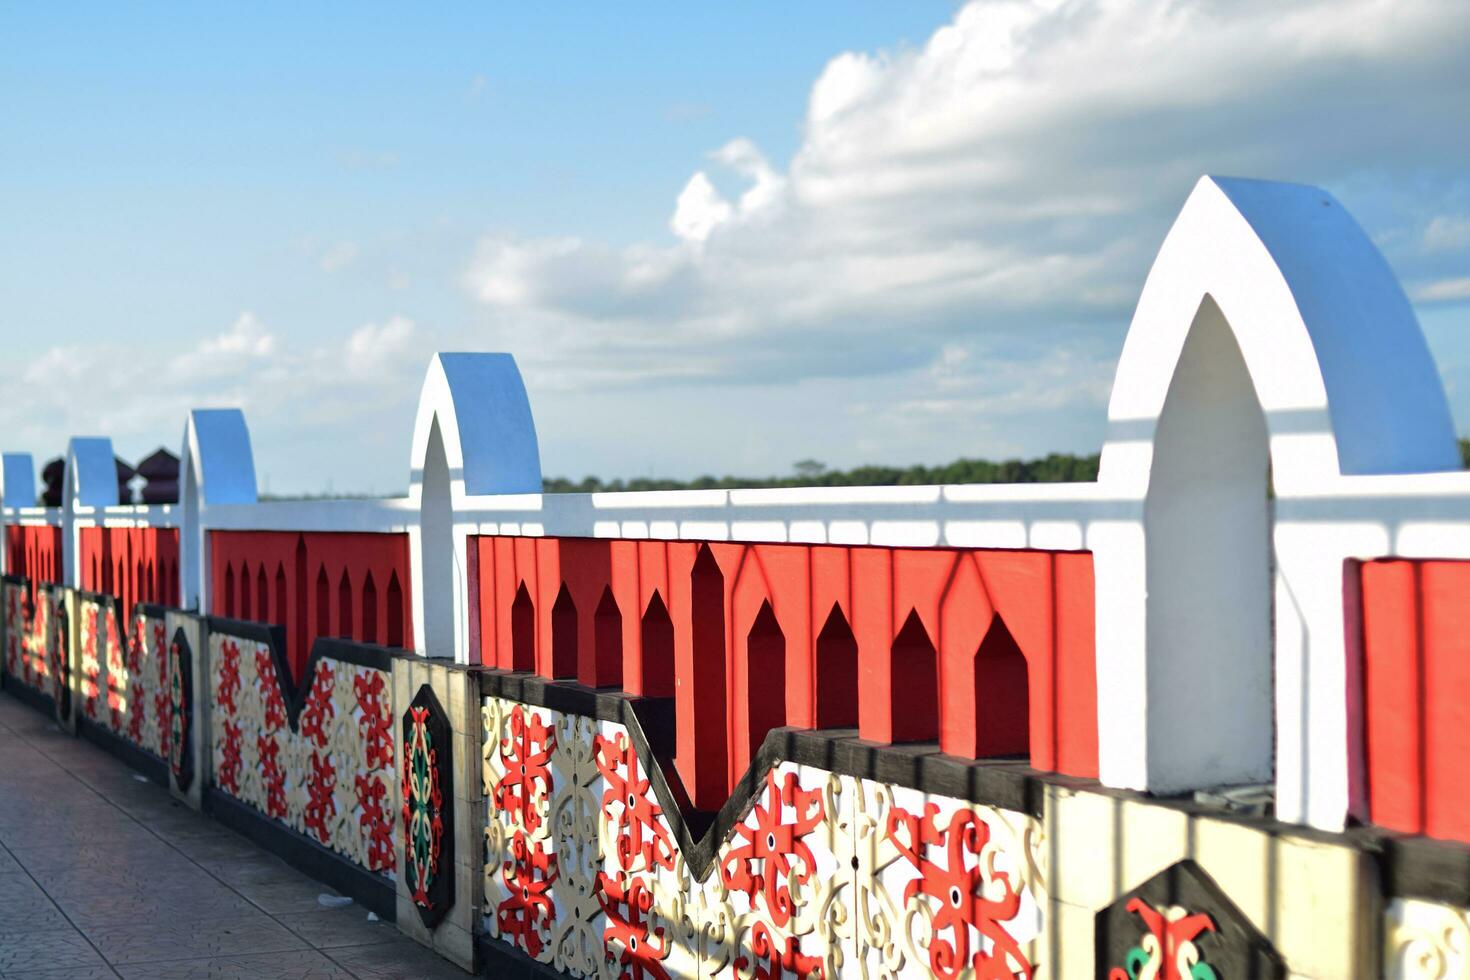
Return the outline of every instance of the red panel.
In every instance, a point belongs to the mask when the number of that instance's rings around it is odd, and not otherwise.
[[[1470,758],[1470,603],[1470,562],[1440,562],[1424,562],[1420,577],[1424,647],[1424,705],[1425,833],[1435,838],[1470,841],[1470,780],[1466,780],[1466,760]]]
[[[1097,775],[1097,724],[1091,555],[1084,553],[488,537],[476,541],[478,624],[486,663],[621,688],[634,695],[674,697],[677,740],[674,764],[697,807],[719,806],[771,725],[858,727],[863,737],[877,742],[940,739],[943,751],[968,757],[1029,753],[1033,766],[1080,776]]]
[[[851,625],[858,644],[858,660],[859,734],[864,739],[885,743],[893,741],[890,666],[892,654],[891,646],[900,624],[893,621],[892,553],[884,549],[856,548],[851,550]]]
[[[60,528],[51,526],[6,525],[7,567],[10,574],[21,576],[32,582],[59,584],[61,580],[61,553],[62,537]]]
[[[943,599],[940,634],[941,723],[939,732],[941,748],[945,753],[974,758],[978,751],[978,714],[988,707],[988,700],[999,701],[1017,694],[1012,691],[984,692],[977,690],[975,664],[977,652],[996,615],[973,555],[964,555],[958,563]]]
[[[1056,679],[1054,719],[1056,755],[1053,769],[1064,774],[1087,778],[1098,778],[1098,731],[1095,641],[1095,586],[1092,555],[1079,553],[1060,553],[1053,556],[1056,636],[1057,641]],[[1035,768],[1045,768],[1037,762],[1034,745],[1032,763]]]
[[[1464,759],[1470,755],[1470,603],[1470,562],[1385,560],[1361,565],[1365,698],[1365,733],[1370,815],[1373,822],[1390,829],[1444,839],[1470,841],[1470,786],[1464,778]]]
[[[236,592],[232,607],[237,618],[251,618],[266,606],[270,622],[286,627],[288,661],[297,678],[305,665],[311,640],[320,635],[335,635],[346,622],[350,639],[366,642],[368,635],[383,643],[395,632],[408,644],[413,634],[408,539],[407,534],[316,532],[210,531],[211,582],[210,613],[227,615],[226,580],[233,582]],[[373,583],[372,598],[364,600],[369,575]],[[257,595],[257,583],[266,581],[267,595]],[[326,608],[317,582],[324,575]],[[341,607],[343,597],[351,597],[345,618]],[[390,614],[390,595],[397,597],[397,608]],[[391,589],[394,580],[399,584],[396,594]]]
[[[778,545],[758,545],[751,548],[760,564],[769,590],[774,613],[784,638],[785,649],[784,704],[784,724],[808,729],[815,725],[815,663],[812,591],[812,549],[804,546]],[[751,623],[743,621],[738,627],[747,632]],[[825,610],[820,618],[823,623],[826,618]]]
[[[1370,810],[1372,822],[1394,830],[1421,834],[1424,830],[1423,777],[1422,658],[1424,651],[1420,642],[1418,564],[1407,561],[1366,562],[1361,567],[1365,698],[1365,731]]]
[[[116,596],[123,604],[125,610],[131,610],[138,602],[150,602],[177,607],[177,567],[179,559],[179,538],[177,528],[122,528],[88,527],[81,529],[78,557],[78,569],[82,588]]]

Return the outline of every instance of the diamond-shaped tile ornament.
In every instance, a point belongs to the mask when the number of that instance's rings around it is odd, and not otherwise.
[[[1096,976],[1108,980],[1140,980],[1145,977],[1161,980],[1222,980],[1245,977],[1279,980],[1286,976],[1285,963],[1266,937],[1246,918],[1217,884],[1192,860],[1183,860],[1162,871],[1097,913],[1095,921]]]
[[[421,687],[402,717],[404,751],[401,763],[404,864],[408,891],[425,927],[433,930],[447,913],[454,900],[453,766],[451,728],[447,717],[428,683]]]
[[[182,628],[177,628],[168,650],[169,764],[175,785],[180,792],[187,792],[192,784],[194,773],[194,754],[192,748],[193,704],[193,665],[191,648],[187,636]]]

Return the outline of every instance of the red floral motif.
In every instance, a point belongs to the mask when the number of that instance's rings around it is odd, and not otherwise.
[[[363,811],[358,824],[368,832],[367,866],[374,871],[385,870],[394,866],[395,856],[392,837],[393,823],[384,807],[387,789],[383,780],[376,776],[359,775],[355,777],[356,798]]]
[[[313,751],[310,756],[311,777],[306,781],[308,796],[303,818],[304,827],[315,833],[319,841],[324,844],[330,842],[331,832],[327,822],[336,816],[337,809],[334,796],[337,774],[330,756]]]
[[[141,745],[143,741],[143,730],[146,700],[144,688],[141,683],[135,682],[131,689],[127,730],[128,738],[135,744]]]
[[[97,682],[100,672],[100,666],[98,658],[99,610],[95,605],[89,605],[86,610],[84,620],[86,626],[82,648],[82,692],[84,700],[84,711],[88,718],[95,719],[97,714],[97,701],[101,693]],[[44,604],[38,607],[38,613],[44,608]],[[29,665],[26,677],[29,683]],[[38,621],[44,617],[37,615]]]
[[[392,767],[394,758],[394,749],[390,715],[383,709],[382,700],[385,684],[384,674],[380,671],[372,671],[365,674],[360,673],[354,679],[354,692],[362,715],[359,721],[359,727],[366,746],[366,760],[369,767],[373,769]]]
[[[7,623],[14,627],[7,629],[6,642],[6,672],[14,674],[18,672],[19,664],[19,634],[25,627],[19,599],[19,590],[11,587],[6,587],[6,595]]]
[[[121,679],[125,668],[122,644],[118,641],[119,629],[115,612],[109,608],[106,618],[108,637],[106,645],[106,655],[108,674],[107,704],[109,711],[110,724],[113,731],[119,731],[123,728],[122,711],[125,706],[123,696],[124,690],[117,686]]]
[[[662,811],[652,800],[649,780],[639,775],[639,764],[636,750],[626,735],[619,733],[614,740],[598,735],[594,740],[597,766],[606,784],[602,799],[603,820],[616,826],[619,865],[625,871],[647,869],[657,865],[667,869],[674,868],[674,852],[671,838],[660,818]],[[619,804],[619,813],[615,819],[612,814],[613,804]]]
[[[127,668],[130,674],[140,674],[142,669],[142,657],[146,643],[146,619],[140,617],[135,623],[135,628],[129,641],[127,653]]]
[[[166,631],[165,624],[161,621],[155,623],[153,629],[153,651],[157,666],[158,681],[160,686],[166,686],[168,678],[168,659],[165,648],[165,637]]]
[[[299,734],[318,749],[326,748],[329,737],[328,726],[335,716],[335,709],[332,699],[335,682],[335,674],[327,661],[323,660],[318,662],[308,697],[299,718]]]
[[[603,937],[610,961],[615,955],[621,968],[620,980],[644,980],[649,977],[659,980],[672,980],[661,964],[672,950],[665,940],[663,927],[653,928],[652,934],[658,942],[650,943],[650,928],[646,918],[653,905],[653,894],[642,877],[632,876],[626,887],[604,872],[599,872],[595,886],[596,896],[608,920]]]
[[[976,980],[1008,980],[1018,974],[1030,979],[1034,969],[1002,923],[1016,917],[1022,901],[1007,872],[995,870],[988,825],[971,809],[956,810],[945,829],[938,827],[938,805],[929,802],[922,817],[895,806],[888,815],[887,836],[905,859],[921,874],[906,887],[904,898],[906,904],[921,894],[935,900],[931,939],[928,945],[931,970],[940,977],[957,978],[970,966]],[[942,866],[926,857],[930,847],[946,848],[947,864]],[[982,940],[971,957],[971,926],[993,945],[988,953]],[[967,867],[967,854],[976,858],[976,864]]]
[[[814,956],[805,956],[800,953],[799,940],[795,937],[785,937],[783,946],[770,932],[764,922],[758,922],[753,926],[750,951],[751,957],[742,955],[734,960],[735,975],[752,980],[783,980],[789,973],[801,980],[821,980],[824,976],[822,958]]]
[[[234,715],[237,711],[236,698],[241,690],[240,661],[240,652],[236,641],[226,639],[221,642],[220,649],[221,654],[220,677],[216,698],[219,705],[223,708],[227,708],[229,714]]]
[[[159,754],[165,758],[169,758],[171,736],[172,706],[168,687],[166,682],[154,696],[153,700],[155,721],[158,729],[159,747]]]
[[[241,747],[242,741],[242,731],[239,725],[226,720],[223,724],[224,740],[222,747],[222,760],[217,776],[219,785],[237,797],[239,793],[238,778],[242,763]]]
[[[553,792],[553,780],[548,764],[556,743],[556,731],[542,722],[538,713],[525,711],[518,704],[512,711],[510,719],[510,736],[501,740],[501,759],[507,773],[499,781],[494,792],[497,806],[517,819],[525,831],[533,833],[541,826],[540,804]]]
[[[794,910],[789,886],[805,884],[815,870],[814,856],[803,838],[823,822],[824,808],[820,790],[801,790],[796,772],[788,771],[778,786],[776,771],[767,773],[767,800],[764,806],[758,802],[753,809],[754,827],[745,822],[735,826],[736,834],[744,843],[732,848],[722,863],[721,876],[725,887],[745,893],[755,908],[757,894],[761,895],[774,923],[779,927],[788,923]],[[795,823],[784,823],[784,809],[787,805],[795,810]]]
[[[1127,911],[1136,914],[1143,920],[1148,932],[1132,952],[1140,956],[1143,970],[1138,975],[1155,977],[1159,980],[1191,980],[1203,976],[1215,977],[1215,973],[1203,964],[1195,966],[1199,961],[1199,952],[1193,941],[1202,933],[1216,931],[1214,919],[1207,913],[1187,914],[1183,908],[1157,909],[1135,896],[1126,904]],[[1130,980],[1129,971],[1115,966],[1109,973],[1109,980]]]
[[[530,846],[524,833],[516,832],[511,843],[512,859],[504,862],[502,876],[511,896],[498,905],[496,912],[499,931],[502,938],[522,947],[533,957],[539,956],[544,944],[541,931],[550,929],[555,917],[555,906],[548,892],[558,876],[556,855],[545,852],[543,841]]]
[[[285,794],[285,774],[278,762],[280,747],[279,741],[272,735],[259,735],[257,739],[257,750],[260,761],[261,776],[266,788],[266,815],[277,818],[284,818],[288,815]]]
[[[263,717],[265,729],[269,732],[277,732],[287,726],[287,712],[275,666],[268,647],[257,647],[255,655],[258,681],[263,699]]]

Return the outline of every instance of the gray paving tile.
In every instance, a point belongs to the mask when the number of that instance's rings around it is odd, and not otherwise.
[[[412,944],[412,941],[399,932],[394,924],[380,920],[370,921],[366,910],[359,905],[338,909],[325,909],[280,915],[276,918],[315,948],[324,949],[354,946],[381,945],[399,942]]]
[[[6,980],[118,980],[118,975],[111,967],[104,965],[89,967],[58,967],[41,966],[36,969],[28,969],[0,974]]]
[[[247,858],[263,853],[259,847],[239,835],[231,834],[226,837],[199,837],[182,838],[171,842],[177,850],[195,862],[206,865],[214,861]]]
[[[74,929],[50,929],[8,936],[0,946],[0,976],[23,972],[44,964],[47,969],[79,971],[99,968],[106,965],[103,959],[86,939]]]
[[[248,886],[296,884],[312,883],[319,893],[332,890],[299,872],[274,855],[260,854],[253,857],[201,863],[201,867],[227,886],[238,890]]]
[[[241,895],[266,912],[273,914],[302,911],[315,911],[321,908],[319,896],[323,894],[338,895],[332,888],[305,877],[295,880],[288,880],[261,882],[245,882],[234,887]]]
[[[327,954],[361,980],[464,980],[469,974],[426,948],[411,942],[387,944],[380,946],[364,946],[330,950]]]
[[[309,949],[309,944],[269,917],[257,913],[182,921],[170,919],[121,921],[109,926],[84,927],[85,935],[113,966],[184,959],[215,958]],[[139,928],[139,921],[149,922],[149,928]]]
[[[157,962],[119,967],[119,974],[126,980],[354,980],[352,974],[320,953],[308,950],[301,952],[255,956],[197,959],[169,962]]]
[[[80,929],[89,934],[94,930],[113,926],[164,921],[185,925],[200,921],[232,916],[265,915],[244,899],[232,893],[198,898],[183,892],[160,896],[144,896],[128,894],[114,896],[105,894],[58,900],[60,908]]]
[[[467,974],[403,937],[391,923],[369,922],[365,908],[322,909],[317,897],[332,890],[289,867],[277,857],[173,800],[161,787],[135,779],[131,770],[94,746],[57,731],[50,720],[0,693],[0,872],[0,980],[87,980],[91,978],[260,978],[264,980],[377,980],[463,978]]]

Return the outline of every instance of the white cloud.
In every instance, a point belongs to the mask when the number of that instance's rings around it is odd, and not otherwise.
[[[1415,298],[1424,302],[1437,302],[1470,300],[1470,276],[1466,276],[1438,280],[1427,283],[1415,291]]]
[[[694,242],[703,242],[713,229],[729,220],[734,209],[717,191],[705,172],[699,171],[692,176],[677,199],[674,213],[670,220],[670,229],[681,239]]]
[[[1470,216],[1439,215],[1432,219],[1426,227],[1423,237],[1424,248],[1432,252],[1460,250],[1470,245]]]
[[[40,463],[63,450],[65,434],[110,436],[118,453],[129,459],[164,443],[176,451],[185,413],[191,408],[219,406],[242,407],[256,439],[257,460],[289,475],[289,489],[321,489],[331,473],[312,474],[310,467],[281,468],[283,458],[311,459],[322,450],[310,442],[327,434],[336,445],[377,441],[382,432],[402,437],[406,480],[407,438],[412,425],[412,403],[434,342],[409,319],[398,315],[309,346],[293,347],[246,310],[224,330],[168,357],[121,342],[58,346],[41,352],[20,368],[11,398],[0,404],[0,426],[8,432],[7,449],[33,449]],[[375,478],[393,478],[394,467],[382,467]]]
[[[1442,190],[1465,178],[1470,135],[1460,123],[1470,96],[1470,69],[1456,40],[1470,27],[1470,6],[1436,0],[1314,0],[1289,6],[1265,0],[1187,5],[1163,0],[999,0],[969,3],[920,47],[834,56],[812,86],[799,149],[781,171],[748,139],[736,139],[715,150],[678,193],[668,225],[676,241],[620,247],[576,237],[537,240],[498,236],[482,240],[465,276],[468,291],[492,311],[494,338],[516,352],[530,375],[554,387],[697,377],[743,384],[833,376],[886,376],[923,402],[961,398],[969,408],[1048,410],[1058,397],[1035,378],[1070,385],[1095,406],[1149,262],[1190,186],[1204,172],[1378,187],[1419,182]],[[969,386],[917,391],[947,357],[967,366],[945,369]],[[1065,382],[1043,371],[1061,351],[1074,352]],[[1425,238],[1455,247],[1456,228],[1439,223]],[[741,185],[738,194],[721,193],[724,179]],[[1027,339],[1044,326],[1049,346]]]
[[[349,266],[358,258],[360,251],[359,247],[356,243],[349,241],[341,241],[330,246],[323,252],[319,261],[319,265],[322,270],[329,273],[339,271]]]
[[[182,379],[192,376],[211,378],[229,374],[238,375],[259,366],[259,362],[269,361],[278,349],[278,341],[254,313],[247,311],[240,314],[226,331],[214,337],[206,339],[193,349],[175,355],[169,363],[170,372],[175,378]]]
[[[367,323],[351,333],[346,343],[346,363],[349,373],[360,379],[374,381],[395,377],[408,367],[420,374],[425,366],[412,356],[415,348],[415,323],[404,316],[394,316],[381,324]]]

